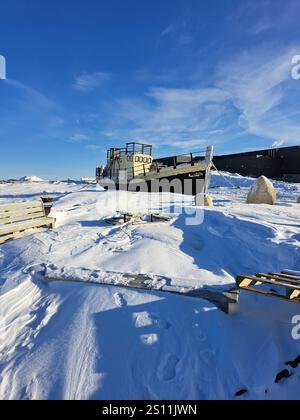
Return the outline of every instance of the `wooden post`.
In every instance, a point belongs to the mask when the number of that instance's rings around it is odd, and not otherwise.
[[[191,166],[194,166],[193,157],[193,153],[190,154],[191,162]]]

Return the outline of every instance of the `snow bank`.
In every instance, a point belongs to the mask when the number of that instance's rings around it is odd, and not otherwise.
[[[210,187],[211,189],[223,187],[230,188],[230,187],[235,188],[243,187],[246,188],[251,186],[255,183],[256,179],[249,177],[243,177],[238,174],[233,174],[226,172],[219,172],[213,171],[212,173]]]
[[[47,192],[54,200],[53,216],[57,218],[57,228],[0,245],[0,367],[0,399],[7,399],[224,399],[234,399],[237,391],[247,389],[244,399],[299,398],[300,368],[291,369],[292,376],[278,384],[274,383],[277,373],[287,368],[286,363],[300,356],[300,342],[292,339],[292,318],[299,313],[299,306],[242,293],[238,315],[226,316],[213,305],[199,299],[185,298],[157,292],[146,292],[92,284],[46,283],[31,268],[43,263],[64,268],[85,279],[99,272],[144,274],[152,277],[165,276],[168,285],[205,286],[217,291],[232,286],[236,274],[283,270],[300,271],[300,217],[298,204],[299,186],[277,182],[278,201],[275,206],[255,206],[244,204],[248,189],[253,180],[227,175],[231,181],[239,183],[239,190],[227,185],[215,186],[222,179],[213,175],[212,194],[215,207],[198,214],[203,223],[192,225],[185,223],[193,208],[191,199],[182,200],[175,195],[171,206],[177,214],[172,224],[108,226],[104,218],[114,216],[116,211],[115,195],[94,185],[76,185],[43,183],[0,185],[0,202],[31,200]],[[136,210],[144,211],[142,195],[122,192],[122,203],[127,197]],[[154,210],[170,210],[170,204],[164,194],[161,201],[154,200]]]
[[[18,181],[23,182],[30,182],[32,183],[47,182],[41,178],[40,178],[36,176],[25,176]]]

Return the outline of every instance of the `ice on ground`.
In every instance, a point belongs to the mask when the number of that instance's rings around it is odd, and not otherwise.
[[[169,285],[183,285],[197,288],[204,287],[219,291],[231,287],[238,273],[252,274],[259,271],[300,271],[300,208],[296,202],[300,191],[300,185],[274,182],[279,194],[276,206],[245,204],[248,190],[255,180],[226,174],[212,176],[211,192],[216,207],[209,209],[195,209],[192,198],[173,195],[155,195],[151,197],[151,210],[176,214],[172,223],[111,226],[105,223],[105,218],[117,215],[116,199],[126,210],[126,205],[140,212],[146,211],[145,195],[124,192],[117,196],[97,186],[72,183],[20,183],[0,185],[0,204],[33,200],[46,194],[54,199],[53,216],[57,218],[57,228],[37,233],[0,246],[0,399],[233,399],[238,391],[246,389],[243,399],[299,398],[300,367],[288,367],[286,363],[300,356],[300,341],[292,338],[293,318],[300,312],[297,305],[242,293],[238,315],[228,317],[207,301],[165,294],[80,283],[45,283],[34,271],[41,264],[64,269],[66,274],[88,281],[90,273],[110,281],[123,273],[144,274],[154,280],[162,276]],[[289,368],[293,376],[277,384],[273,383],[278,373]]]

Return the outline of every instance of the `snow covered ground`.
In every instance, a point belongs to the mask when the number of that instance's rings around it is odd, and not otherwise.
[[[106,225],[104,218],[116,215],[118,198],[122,210],[128,205],[130,210],[145,212],[149,197],[142,194],[105,192],[99,186],[76,183],[23,182],[0,185],[0,203],[34,200],[44,195],[54,197],[52,216],[57,217],[57,229],[44,231],[0,245],[0,399],[233,399],[238,391],[245,389],[244,399],[300,398],[300,367],[290,369],[291,377],[275,384],[276,375],[287,367],[285,363],[300,356],[300,341],[292,338],[292,318],[300,313],[300,306],[242,293],[237,315],[225,315],[212,304],[202,300],[167,294],[80,283],[47,283],[33,275],[35,265],[44,264],[71,271],[84,280],[86,270],[110,272],[112,279],[119,273],[143,274],[168,277],[169,284],[216,290],[226,289],[232,286],[238,273],[250,274],[261,271],[300,270],[300,205],[296,203],[300,186],[275,182],[279,199],[275,206],[245,204],[246,194],[254,179],[225,175],[225,179],[215,174],[210,185],[215,207],[205,210],[193,206],[191,197],[172,196],[172,203],[167,195],[151,197],[151,209],[176,214],[172,223],[117,226]],[[228,181],[241,188],[232,188]]]

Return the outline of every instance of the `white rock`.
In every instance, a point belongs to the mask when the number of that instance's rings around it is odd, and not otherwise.
[[[204,197],[204,206],[209,207],[213,207],[213,201],[211,196],[207,194]]]
[[[276,196],[277,194],[275,189],[272,183],[269,179],[264,176],[261,176],[257,181],[251,188],[248,194],[247,201],[248,204],[267,204],[274,205],[276,201]]]
[[[212,207],[213,205],[213,201],[210,195],[206,194],[197,194],[195,198],[195,205],[199,207],[204,207],[202,206],[208,207]]]

